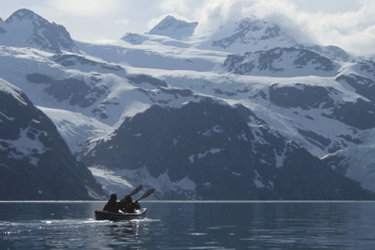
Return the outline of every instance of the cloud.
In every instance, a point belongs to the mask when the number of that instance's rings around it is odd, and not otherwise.
[[[375,44],[375,17],[373,14],[375,10],[375,1],[361,1],[362,6],[359,10],[339,13],[297,13],[296,19],[292,20],[295,24],[309,36],[311,41],[319,44],[332,45],[337,45],[354,54],[363,55],[371,53],[375,53],[375,49],[373,45]]]
[[[186,11],[186,10],[190,4],[190,2],[189,0],[185,1],[167,0],[163,0],[159,5],[160,8],[164,11],[169,13],[170,12],[182,13]]]
[[[63,12],[70,13],[74,15],[81,16],[91,16],[91,17],[99,15],[102,16],[110,14],[118,9],[119,5],[119,0],[104,0],[106,1],[100,0],[54,0],[47,3],[54,8]]]
[[[131,20],[125,19],[119,19],[121,20],[116,20],[114,23],[114,24],[119,26],[126,27],[129,25],[130,21]]]
[[[361,0],[359,9],[343,12],[334,12],[326,13],[322,11],[316,12],[309,12],[301,10],[290,0],[270,0],[266,1],[260,0],[204,0],[193,15],[199,23],[197,34],[207,34],[227,22],[236,21],[242,18],[254,16],[258,18],[266,20],[279,26],[290,36],[302,43],[306,43],[328,45],[336,45],[341,47],[351,53],[359,55],[371,53],[375,53],[375,14],[375,1],[371,0]]]
[[[225,23],[229,21],[237,21],[237,20],[245,17],[254,16],[254,15],[260,18],[263,18],[268,15],[272,14],[281,13],[285,13],[289,12],[295,8],[294,5],[289,2],[282,0],[270,0],[266,1],[256,0],[206,0],[203,5],[199,8],[195,14],[195,16],[199,19],[200,27],[199,27],[202,31],[211,29],[213,30]]]
[[[181,16],[184,16],[189,19],[194,18],[192,15],[199,7],[200,5],[204,4],[205,0],[177,0],[179,1],[173,0],[161,0],[158,6],[163,13],[175,13]]]

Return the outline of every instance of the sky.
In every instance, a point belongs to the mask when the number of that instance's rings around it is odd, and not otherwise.
[[[240,0],[93,0],[0,0],[0,18],[5,20],[15,11],[22,8],[28,8],[49,21],[65,26],[74,40],[93,42],[100,42],[118,40],[127,33],[146,33],[168,14],[187,21],[195,21],[200,22],[196,33],[203,33],[228,21],[250,16],[255,16],[277,24],[291,36],[299,42],[326,45],[338,45],[347,51],[357,55],[363,55],[375,53],[375,0]]]

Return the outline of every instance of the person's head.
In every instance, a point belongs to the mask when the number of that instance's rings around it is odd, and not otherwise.
[[[129,195],[128,194],[125,198],[125,202],[129,202],[128,203],[132,202],[132,197]]]
[[[110,199],[112,201],[116,201],[117,199],[117,195],[115,194],[111,194]]]

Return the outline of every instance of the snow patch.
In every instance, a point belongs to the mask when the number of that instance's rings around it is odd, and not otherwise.
[[[275,149],[274,151],[276,160],[276,168],[281,168],[283,166],[285,157],[285,154],[287,150],[286,148],[283,150],[285,151],[280,154],[277,153]]]
[[[253,178],[254,185],[255,183],[256,188],[264,188],[265,186],[262,181],[262,178],[256,170],[254,170],[255,175],[256,175],[254,179]]]
[[[190,155],[188,158],[191,163],[193,164],[195,161],[196,160],[206,157],[209,154],[216,154],[221,152],[222,150],[223,149],[215,148],[217,149],[213,148],[203,153],[199,153],[194,155]]]
[[[37,133],[34,132],[34,140],[28,136],[29,128],[27,128],[20,131],[20,137],[16,140],[0,140],[0,146],[0,150],[9,152],[7,156],[8,158],[12,158],[20,160],[28,158],[30,163],[35,166],[38,166],[39,160],[39,156],[44,153],[50,149],[45,147],[43,143],[39,140],[39,136],[47,136],[46,132],[42,131],[37,131]]]
[[[96,119],[87,117],[83,114],[60,109],[56,109],[41,107],[37,107],[40,109],[53,121],[57,128],[59,132],[62,136],[68,145],[70,149],[73,153],[77,153],[82,150],[82,146],[85,142],[91,138],[101,137],[112,132],[113,128],[101,122]]]
[[[88,169],[90,170],[96,180],[102,185],[102,189],[103,189],[105,193],[110,194],[114,193],[119,194],[124,194],[130,192],[134,187],[130,182],[123,177],[117,174],[115,171],[97,167],[89,167]]]
[[[203,136],[208,137],[210,137],[212,133],[220,133],[218,134],[224,133],[224,129],[219,126],[220,125],[215,125],[214,127],[203,133]]]

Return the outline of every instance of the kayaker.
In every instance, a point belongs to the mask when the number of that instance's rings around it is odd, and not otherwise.
[[[141,208],[139,203],[137,201],[133,202],[132,199],[133,198],[129,195],[128,195],[124,198],[126,199],[121,200],[120,206],[120,210],[121,210],[125,213],[134,213],[135,211],[136,210]]]
[[[113,212],[114,213],[118,213],[119,211],[119,207],[117,201],[117,195],[115,194],[111,194],[110,199],[105,205],[103,208],[103,211]]]

